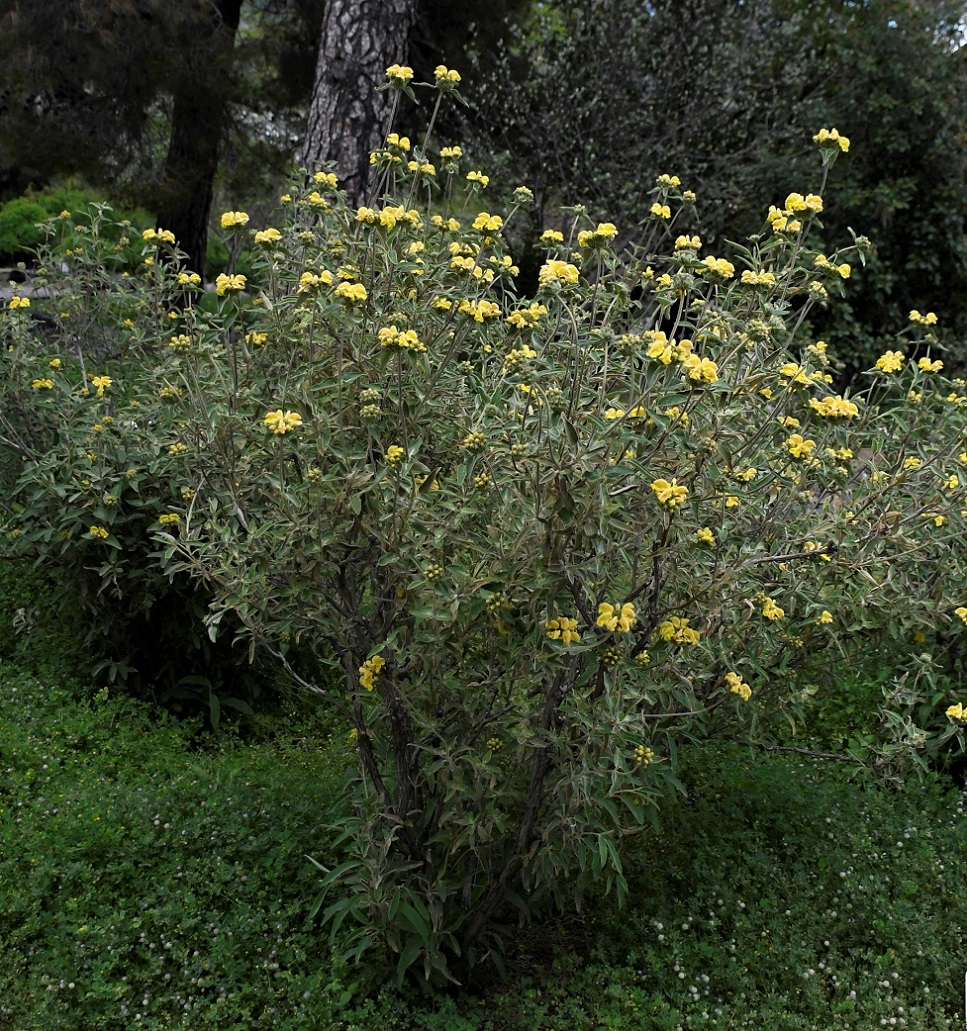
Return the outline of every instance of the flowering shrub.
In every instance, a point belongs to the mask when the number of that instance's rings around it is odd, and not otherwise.
[[[518,299],[504,235],[530,194],[519,188],[509,211],[457,220],[449,205],[460,184],[478,201],[488,177],[461,169],[455,146],[438,157],[393,134],[373,157],[386,191],[378,207],[347,210],[331,172],[296,177],[278,226],[250,227],[243,212],[229,212],[222,224],[257,241],[252,276],[219,276],[215,303],[169,310],[168,297],[200,290],[161,231],[145,241],[142,273],[113,283],[106,303],[126,360],[112,365],[32,337],[23,311],[5,311],[4,443],[24,461],[10,513],[11,529],[49,561],[93,564],[104,586],[126,590],[129,576],[196,584],[213,641],[223,625],[341,713],[359,764],[343,829],[350,857],[324,878],[325,917],[348,930],[352,956],[380,942],[404,971],[439,977],[498,954],[502,921],[545,901],[573,904],[591,878],[624,895],[619,839],[646,828],[675,779],[678,745],[714,734],[760,734],[798,715],[824,674],[887,633],[899,641],[962,629],[967,583],[950,544],[965,531],[964,382],[947,380],[930,353],[933,322],[911,317],[895,352],[929,361],[879,362],[860,393],[835,394],[826,345],[797,338],[809,308],[843,286],[866,241],[825,256],[805,244],[822,211],[822,185],[770,207],[759,236],[727,258],[701,254],[701,239],[682,235],[692,198],[673,175],[656,183],[647,247],[616,255],[628,235],[573,209],[566,232],[550,231],[536,296]],[[921,753],[931,720],[941,729],[933,744],[952,741],[962,722],[920,664],[891,684],[872,761],[890,769]],[[818,134],[825,169],[846,147]],[[410,90],[406,69],[392,68],[390,86]]]

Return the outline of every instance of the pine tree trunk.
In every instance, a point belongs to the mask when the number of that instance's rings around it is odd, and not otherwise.
[[[394,63],[404,63],[408,37],[416,16],[417,0],[328,0],[321,33],[315,83],[301,159],[303,166],[314,172],[332,161],[351,205],[365,201],[370,172],[369,153],[379,145],[393,102],[393,91],[375,92],[386,81],[385,68]]]
[[[183,83],[174,98],[171,135],[165,162],[157,225],[173,232],[180,248],[186,252],[188,268],[203,275],[219,145],[224,126],[231,58],[243,0],[214,0],[211,20],[206,37],[198,43],[198,59],[209,63],[208,67],[200,70],[195,80]]]

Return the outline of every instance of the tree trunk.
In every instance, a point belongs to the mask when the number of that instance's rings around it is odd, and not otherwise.
[[[315,82],[301,158],[303,166],[313,172],[333,162],[350,204],[357,205],[365,200],[370,171],[369,153],[379,145],[392,108],[393,91],[375,92],[385,80],[385,70],[390,64],[404,62],[408,37],[416,16],[417,0],[328,0],[321,33]]]
[[[165,162],[158,216],[159,227],[173,231],[179,246],[188,254],[187,267],[203,275],[219,145],[224,127],[232,52],[243,0],[213,0],[211,21],[206,26],[204,38],[198,41],[196,58],[200,64],[192,81],[186,81],[175,94],[170,142]]]

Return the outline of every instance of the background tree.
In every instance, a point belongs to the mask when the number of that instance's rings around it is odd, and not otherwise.
[[[678,222],[681,231],[699,231],[708,246],[758,230],[762,223],[743,198],[767,195],[779,204],[789,191],[818,187],[811,137],[821,125],[835,125],[855,142],[829,189],[830,208],[837,213],[824,229],[828,239],[840,239],[848,226],[872,239],[877,253],[866,270],[857,269],[845,303],[837,300],[813,322],[846,359],[845,377],[865,366],[911,308],[934,309],[941,315],[952,341],[967,333],[967,264],[964,260],[967,195],[964,191],[967,115],[961,27],[967,10],[964,0],[939,0],[935,3],[775,0],[656,0],[646,5],[627,0],[551,0],[536,7],[525,31],[504,47],[475,100],[466,128],[480,154],[487,154],[536,191],[534,231],[555,218],[559,204],[581,202],[619,223],[629,238],[650,204],[648,192],[661,172],[677,173],[703,200],[701,223]]]
[[[390,114],[395,93],[376,91],[385,80],[385,68],[394,63],[405,64],[408,37],[416,16],[417,0],[328,0],[321,28],[316,77],[309,109],[306,135],[302,145],[301,162],[306,168],[319,169],[332,162],[349,197],[357,203],[364,198],[369,179],[369,154],[378,145]]]

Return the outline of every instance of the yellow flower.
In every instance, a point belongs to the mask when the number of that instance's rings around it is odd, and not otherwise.
[[[458,146],[452,146],[448,147],[442,147],[440,154],[442,159],[448,161],[454,161],[458,159],[462,156],[462,149]],[[438,224],[442,225],[443,221],[442,216],[435,216],[441,220]]]
[[[701,636],[700,632],[690,626],[690,620],[685,617],[671,616],[660,624],[657,633],[663,641],[684,644],[697,644]]]
[[[216,278],[216,295],[223,296],[227,293],[238,292],[244,290],[246,285],[246,278],[243,274],[227,275],[223,273]]]
[[[845,399],[840,395],[826,397],[821,400],[810,399],[809,406],[813,411],[822,416],[832,418],[851,418],[859,415],[859,407],[853,402]]]
[[[31,385],[33,389],[42,390],[51,389],[53,386],[53,381],[48,378],[38,378],[33,380]]]
[[[577,630],[577,619],[568,617],[557,617],[546,620],[545,627],[546,634],[550,639],[560,640],[565,646],[569,644],[580,640],[580,634]]]
[[[744,701],[748,701],[752,693],[752,689],[747,683],[743,681],[740,675],[734,672],[729,672],[725,674],[725,679],[729,687],[731,692],[741,697]]]
[[[848,152],[850,144],[849,138],[840,134],[836,128],[829,130],[823,127],[817,134],[813,136],[813,142],[818,143],[821,149],[826,150],[834,151],[838,148],[841,152]]]
[[[688,354],[681,360],[681,366],[687,379],[695,383],[708,384],[715,383],[718,379],[716,363],[710,359],[702,358],[695,354]]]
[[[552,284],[571,285],[577,284],[579,280],[579,270],[572,264],[558,260],[552,260],[542,266],[539,272],[539,284],[544,287]]]
[[[491,215],[487,212],[480,212],[477,216],[472,224],[472,228],[479,231],[488,233],[499,231],[503,225],[503,219],[499,216],[495,215]]]
[[[361,283],[352,283],[343,281],[338,284],[333,291],[333,295],[349,304],[363,303],[367,300],[368,296],[366,289]]]
[[[771,621],[777,621],[783,619],[785,615],[785,611],[775,603],[772,598],[766,597],[762,603],[762,615],[767,619]]]
[[[97,390],[96,396],[101,399],[104,395],[104,391],[112,385],[112,381],[111,377],[105,376],[93,376],[91,379],[91,383]]]
[[[449,85],[454,85],[461,81],[460,73],[455,70],[449,69],[445,66],[441,64],[435,68],[434,75],[438,86]]]
[[[8,304],[10,309],[28,309],[31,305],[30,298],[19,296],[12,296]]]
[[[489,184],[489,176],[485,175],[479,171],[474,170],[467,174],[466,178],[468,182],[479,184],[481,188],[486,188]]]
[[[96,539],[107,539],[109,535],[109,531],[104,527],[96,525],[92,525],[89,529],[90,536]]]
[[[924,315],[915,309],[910,311],[909,316],[909,320],[916,324],[924,326],[931,326],[936,324],[938,320],[935,313],[929,312]]]
[[[295,429],[302,425],[302,416],[293,411],[278,409],[267,414],[263,420],[263,424],[273,433],[280,435]]]
[[[142,232],[142,239],[146,241],[156,241],[171,244],[175,244],[175,235],[169,230],[148,228]]]
[[[628,633],[637,620],[634,605],[626,603],[618,607],[608,603],[601,603],[598,608],[598,617],[595,624],[613,632]]]
[[[392,445],[387,448],[385,456],[388,463],[392,465],[396,465],[401,461],[405,454],[404,449],[398,445]]]
[[[419,340],[415,330],[400,331],[395,324],[390,326],[381,328],[378,332],[378,338],[382,347],[387,348],[395,348],[401,350],[410,350],[416,353],[422,353],[426,351],[426,346]]]
[[[654,202],[650,209],[651,214],[662,220],[667,220],[671,218],[671,211],[669,205],[663,205],[658,202]]]
[[[734,276],[735,268],[733,264],[727,260],[708,256],[703,260],[702,264],[708,272],[723,280],[731,279]]]
[[[709,545],[715,545],[715,537],[713,531],[708,527],[703,527],[695,531],[695,535],[699,542]]]
[[[372,691],[378,678],[386,664],[386,660],[381,656],[378,655],[366,660],[359,668],[360,685],[367,691]]]
[[[673,511],[683,504],[689,492],[686,486],[677,484],[677,479],[668,480],[661,478],[654,481],[650,485],[655,494],[660,505],[668,510]]]
[[[681,235],[675,239],[674,247],[676,251],[685,250],[693,250],[697,251],[701,246],[701,238],[697,235],[690,236],[686,235]]]
[[[875,369],[885,372],[894,372],[900,370],[905,360],[905,355],[901,352],[893,350],[885,352],[875,363]]]
[[[414,74],[411,67],[394,64],[386,68],[386,76],[391,85],[396,88],[401,88],[407,85],[412,79]]]
[[[261,231],[256,231],[254,239],[256,244],[269,247],[281,240],[282,235],[280,231],[272,226]]]
[[[824,625],[830,625],[834,620],[833,615],[827,610],[823,610],[817,619],[817,623]]]
[[[795,433],[785,440],[782,446],[787,450],[792,457],[799,458],[806,458],[810,457],[816,445],[815,441],[811,439],[804,439],[801,434]]]
[[[220,224],[222,228],[241,227],[247,224],[249,220],[249,215],[241,211],[228,211],[221,214]]]
[[[166,513],[159,516],[159,523],[163,525],[173,525],[180,522],[180,515],[176,513]]]
[[[954,612],[966,625],[967,623],[967,607],[962,606],[955,609]]]
[[[960,702],[947,708],[944,714],[949,718],[962,724],[967,723],[967,711]]]
[[[676,175],[660,174],[656,180],[657,185],[661,186],[676,187],[681,186],[681,179]]]
[[[921,357],[918,362],[918,368],[925,373],[934,373],[940,371],[943,367],[943,362],[940,360],[931,361],[928,357]]]
[[[902,468],[905,470],[910,470],[919,468],[922,464],[921,459],[912,455],[904,460]]]
[[[323,185],[331,189],[335,189],[338,184],[338,178],[335,173],[318,171],[313,174],[314,181],[318,184]]]

